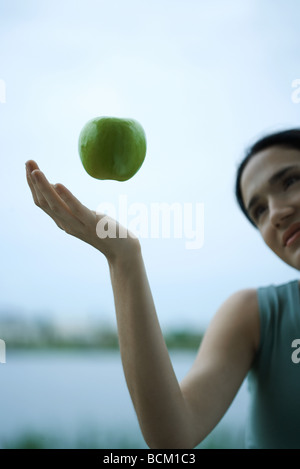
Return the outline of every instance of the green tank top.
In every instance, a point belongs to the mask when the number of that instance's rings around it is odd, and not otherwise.
[[[248,385],[250,393],[250,402],[249,415],[246,427],[246,449],[300,449],[300,297],[298,279],[282,285],[257,288],[261,327],[261,334],[260,345],[252,367],[248,375]]]

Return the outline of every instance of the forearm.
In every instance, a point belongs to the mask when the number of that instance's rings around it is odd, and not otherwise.
[[[127,384],[145,440],[151,448],[161,448],[188,447],[191,440],[189,436],[190,427],[187,409],[178,383],[160,327],[146,273],[142,256],[138,248],[128,262],[117,261],[110,265],[110,271],[115,303],[121,357]]]

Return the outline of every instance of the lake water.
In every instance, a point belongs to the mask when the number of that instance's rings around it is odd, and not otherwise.
[[[91,440],[100,441],[103,448],[147,448],[142,437],[126,384],[121,363],[119,351],[12,351],[7,350],[6,363],[0,365],[0,420],[0,448],[29,432],[42,435],[51,435],[55,440],[54,447],[82,447],[82,445],[89,445]],[[232,447],[241,447],[248,402],[247,384],[244,383],[230,408],[216,428],[207,439],[229,431]],[[195,353],[186,351],[173,351],[171,357],[176,375],[180,380],[187,373],[195,357]]]

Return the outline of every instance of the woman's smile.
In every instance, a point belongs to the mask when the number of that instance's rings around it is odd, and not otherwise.
[[[291,226],[288,229],[284,234],[283,237],[283,246],[291,246],[300,236],[300,223],[296,223]]]

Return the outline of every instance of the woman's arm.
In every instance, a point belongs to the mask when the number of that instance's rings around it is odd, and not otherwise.
[[[175,375],[157,317],[142,257],[138,251],[129,263],[110,266],[117,318],[120,348],[124,371],[128,387],[145,440],[150,448],[193,448],[205,438],[225,414],[250,368],[259,343],[259,332],[258,307],[255,290],[246,290],[235,293],[222,305],[212,321],[205,335],[194,363],[186,377],[179,384]]]
[[[190,416],[171,362],[158,320],[141,253],[138,249],[129,262],[115,262],[110,268],[112,285],[114,294],[120,349],[126,381],[145,441],[152,448],[185,448],[192,447],[193,435],[193,430],[190,424]]]
[[[161,330],[157,316],[143,260],[139,241],[129,233],[126,238],[110,238],[100,239],[96,233],[96,226],[101,216],[83,206],[62,184],[51,185],[33,160],[28,162],[27,178],[35,203],[51,217],[60,228],[93,246],[104,254],[108,261],[115,303],[120,349],[123,367],[127,384],[145,440],[150,448],[193,448],[202,441],[218,422],[229,406],[251,365],[258,343],[258,310],[255,291],[238,292],[223,304],[211,324],[200,347],[198,355],[190,371],[180,384],[177,380]]]

